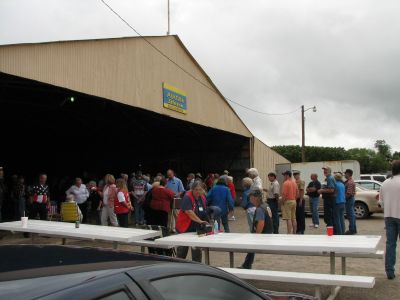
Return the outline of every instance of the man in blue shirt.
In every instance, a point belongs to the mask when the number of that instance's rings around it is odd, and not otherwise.
[[[336,202],[335,194],[336,184],[335,180],[332,175],[331,176],[332,171],[330,167],[327,166],[322,168],[325,176],[326,176],[326,182],[327,183],[323,184],[322,188],[318,190],[318,193],[322,195],[324,207],[324,220],[326,224],[326,226],[333,226],[333,222],[334,210]]]
[[[185,190],[182,182],[179,178],[175,177],[175,174],[173,170],[169,169],[167,172],[167,183],[166,187],[174,192],[176,196],[180,197],[183,193]]]
[[[175,193],[175,198],[181,198],[183,195],[185,191],[182,181],[179,178],[175,177],[175,172],[171,169],[170,168],[167,172],[167,181],[166,188],[170,189],[171,190]],[[178,212],[178,210],[174,208],[171,212],[170,216],[169,227],[170,231],[175,232],[175,223]]]
[[[343,182],[343,176],[341,172],[337,172],[339,173],[335,173],[334,177],[336,182],[336,201],[334,213],[334,234],[339,235],[343,235],[345,231],[345,223],[344,219],[345,203],[346,200],[345,195],[345,186]]]
[[[233,210],[233,205],[234,205],[232,197],[229,189],[227,186],[227,176],[223,174],[218,180],[217,184],[208,192],[207,197],[207,206],[214,206],[218,207],[221,211],[221,215],[220,216],[221,220],[217,220],[219,224],[222,222],[225,232],[230,232],[229,228],[228,219],[228,213]]]

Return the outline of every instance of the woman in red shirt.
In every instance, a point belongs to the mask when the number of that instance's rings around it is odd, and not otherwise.
[[[167,227],[168,225],[168,215],[171,210],[171,208],[175,195],[173,191],[165,187],[167,182],[166,179],[160,179],[160,186],[154,186],[151,192],[152,194],[152,198],[150,204],[150,208],[151,210],[149,214],[149,220],[148,221],[149,225],[157,225]]]
[[[114,211],[117,217],[118,221],[120,227],[128,227],[129,223],[128,221],[129,213],[132,208],[131,203],[129,198],[129,194],[125,180],[123,178],[119,178],[116,182],[117,192],[117,198],[114,202]]]

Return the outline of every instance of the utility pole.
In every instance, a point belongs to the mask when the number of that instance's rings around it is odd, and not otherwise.
[[[302,162],[305,162],[305,120],[304,113],[305,113],[304,109],[304,105],[302,105],[301,108],[301,116],[302,134],[302,143],[301,154]]]
[[[302,133],[302,143],[301,152],[302,162],[304,162],[306,161],[305,156],[305,116],[305,112],[311,109],[314,111],[312,112],[316,112],[317,110],[316,106],[310,107],[306,109],[305,110],[304,105],[302,105],[301,108],[301,115]]]
[[[170,0],[167,1],[168,9],[168,24],[167,35],[170,35]]]

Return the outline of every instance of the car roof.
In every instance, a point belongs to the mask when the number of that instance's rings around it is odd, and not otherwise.
[[[362,182],[375,183],[381,185],[382,185],[382,182],[374,180],[364,179],[360,179],[358,180],[354,180],[354,182]]]
[[[203,275],[209,276],[222,277],[246,286],[250,289],[255,290],[255,288],[242,281],[236,277],[226,272],[216,268],[198,263],[158,262],[159,263],[126,268],[114,269],[75,273],[18,280],[0,282],[0,293],[3,299],[7,297],[14,300],[25,299],[28,294],[30,299],[45,297],[63,291],[67,291],[68,289],[78,287],[83,284],[93,283],[104,278],[109,281],[108,277],[119,274],[125,275],[128,280],[133,280],[138,283],[148,282],[158,279],[174,276]]]

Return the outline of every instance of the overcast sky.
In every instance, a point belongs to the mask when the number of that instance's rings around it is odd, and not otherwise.
[[[268,113],[285,113],[299,109],[290,115],[272,116],[254,113],[231,104],[252,132],[268,145],[301,144],[301,119],[300,106],[311,107],[317,105],[317,112],[306,111],[306,145],[354,147],[372,148],[375,140],[384,139],[395,151],[400,151],[399,129],[400,125],[400,26],[399,18],[400,4],[398,0],[373,1],[363,0],[307,1],[295,0],[291,1],[181,0],[171,0],[171,33],[178,35],[192,54],[226,97],[256,110]],[[98,0],[0,0],[0,44],[52,41],[59,40],[137,36]],[[105,0],[117,11],[142,35],[165,35],[167,30],[167,0]]]

